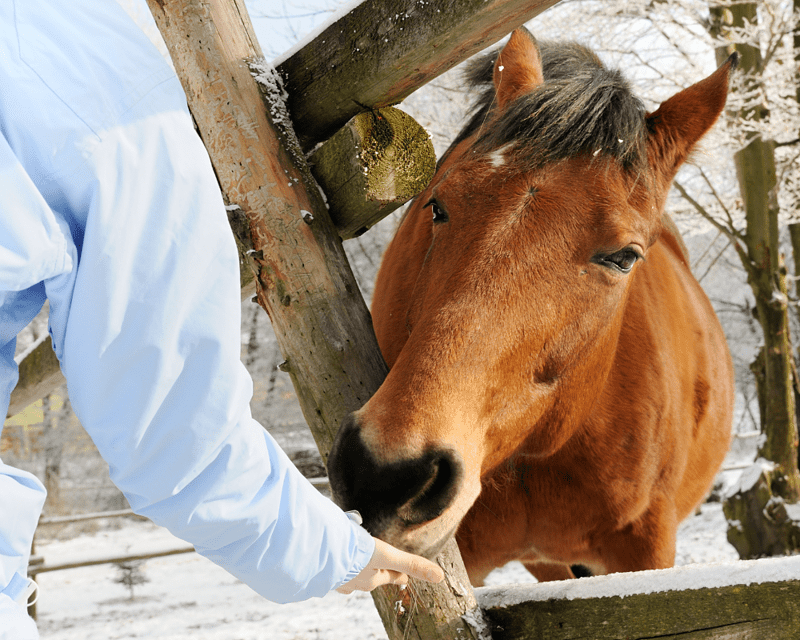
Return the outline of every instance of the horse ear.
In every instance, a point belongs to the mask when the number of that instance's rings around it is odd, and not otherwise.
[[[540,52],[534,36],[524,27],[520,27],[513,32],[510,39],[500,52],[495,63],[493,75],[493,81],[496,92],[498,107],[502,110],[515,99],[528,92],[543,82],[543,76]]]
[[[672,180],[680,165],[684,162],[695,145],[714,124],[725,106],[729,85],[730,74],[738,63],[738,54],[734,53],[712,75],[669,98],[654,112],[647,115],[646,120],[649,133],[648,148],[651,164],[662,172],[667,180]]]

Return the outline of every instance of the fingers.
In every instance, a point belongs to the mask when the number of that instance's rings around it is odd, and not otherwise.
[[[394,571],[366,569],[354,579],[335,590],[343,594],[348,595],[357,590],[362,591],[371,591],[380,586],[392,584],[403,586],[408,583],[408,575]]]
[[[375,550],[370,561],[362,572],[352,580],[337,589],[338,593],[349,594],[356,590],[371,591],[377,587],[388,584],[406,585],[410,577],[434,583],[440,582],[444,577],[444,572],[438,565],[424,558],[404,552],[378,539],[375,539]]]
[[[375,564],[373,568],[386,569],[405,574],[411,577],[434,583],[440,582],[444,577],[444,572],[437,564],[424,558],[399,550],[383,541],[376,538],[376,548],[373,557],[368,566]]]

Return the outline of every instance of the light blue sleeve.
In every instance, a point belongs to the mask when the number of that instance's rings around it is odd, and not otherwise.
[[[45,298],[41,279],[58,276],[72,269],[75,255],[68,228],[57,219],[27,175],[0,131],[0,228],[0,413],[5,418],[10,393],[18,379],[18,368],[14,358],[17,333],[28,324],[41,308]],[[33,537],[46,495],[45,488],[37,478],[29,473],[9,466],[0,461],[0,638],[19,640],[39,637],[19,600],[24,600],[25,589],[28,585],[27,569]]]
[[[50,205],[69,224],[79,254],[77,268],[45,281],[54,347],[61,361],[73,407],[110,467],[111,478],[127,497],[133,509],[166,527],[270,600],[285,602],[320,596],[358,574],[374,552],[374,540],[302,477],[271,437],[249,414],[252,381],[240,361],[240,308],[237,252],[208,156],[195,130],[177,79],[114,2],[16,3],[18,28],[26,31],[23,66],[34,67],[41,89],[29,78],[32,100],[52,103],[36,134],[66,141],[55,155],[22,150],[19,141],[42,145],[17,129],[12,137]],[[124,58],[125,77],[116,76],[115,62]],[[58,50],[64,41],[75,50],[59,57]],[[38,49],[30,47],[37,37],[44,44]],[[59,37],[48,39],[48,28]],[[71,152],[80,162],[67,161]]]

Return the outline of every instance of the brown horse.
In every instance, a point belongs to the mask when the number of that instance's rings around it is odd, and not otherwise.
[[[575,44],[539,44],[522,28],[500,50],[474,64],[470,81],[486,88],[473,117],[440,162],[434,180],[409,209],[383,259],[374,295],[374,324],[380,347],[391,369],[383,385],[363,408],[344,420],[328,464],[334,495],[343,508],[360,510],[368,530],[408,551],[431,556],[455,533],[472,582],[478,586],[492,569],[517,558],[540,580],[673,566],[677,526],[705,496],[729,446],[733,399],[732,366],[724,335],[708,300],[690,272],[679,236],[661,220],[664,203],[676,170],[723,110],[735,56],[709,77],[672,97],[648,115],[619,72],[605,68],[593,53]]]

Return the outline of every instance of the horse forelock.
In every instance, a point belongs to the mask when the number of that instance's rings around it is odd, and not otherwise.
[[[576,43],[539,42],[543,66],[544,82],[510,104],[504,112],[496,114],[495,88],[492,83],[492,73],[498,52],[494,51],[473,61],[467,70],[466,79],[473,88],[483,89],[473,108],[473,116],[452,144],[450,150],[465,139],[474,135],[473,150],[478,153],[488,153],[507,145],[514,145],[514,162],[523,163],[522,169],[536,169],[546,164],[582,155],[611,157],[624,169],[639,177],[647,168],[645,109],[643,103],[633,94],[627,81],[619,71],[606,68],[592,51]]]

